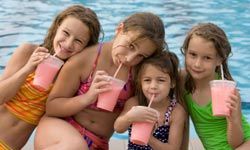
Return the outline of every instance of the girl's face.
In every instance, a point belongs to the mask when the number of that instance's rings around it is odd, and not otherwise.
[[[112,57],[114,64],[119,65],[121,62],[128,66],[132,66],[136,65],[144,59],[150,56],[155,52],[156,48],[155,44],[150,40],[148,38],[144,38],[138,39],[137,38],[140,34],[140,32],[138,31],[129,31],[125,33],[122,31],[118,31],[118,32],[115,39],[114,40],[112,50]]]
[[[57,30],[55,37],[53,41],[53,45],[56,55],[62,59],[66,59],[79,52],[88,44],[90,37],[89,28],[83,23],[78,19],[77,19],[74,17],[68,16],[70,17],[65,18],[60,25]]]
[[[221,61],[214,46],[213,42],[207,40],[199,36],[195,35],[194,34],[190,40],[188,48],[185,54],[185,58],[186,68],[187,70],[195,80],[207,79],[209,80],[214,79],[216,66],[219,66],[221,63]]]
[[[169,74],[167,73],[162,72],[157,66],[153,66],[153,65],[148,64],[146,65],[145,65],[141,73],[141,81],[142,90],[147,100],[150,100],[153,94],[154,95],[155,95],[154,101],[152,102],[162,102],[167,99],[171,86],[171,80]]]

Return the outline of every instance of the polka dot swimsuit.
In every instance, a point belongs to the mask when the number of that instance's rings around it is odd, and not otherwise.
[[[170,105],[167,109],[166,113],[165,114],[165,121],[164,125],[160,126],[154,130],[156,131],[153,132],[153,136],[159,140],[164,143],[166,143],[168,142],[169,130],[170,126],[169,123],[171,114],[176,104],[176,100],[172,100]],[[128,146],[128,150],[152,150],[152,148],[148,145],[138,145],[133,143],[129,140]],[[131,137],[131,125],[128,130],[129,134],[129,137]]]

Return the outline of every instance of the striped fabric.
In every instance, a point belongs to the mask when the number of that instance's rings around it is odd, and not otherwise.
[[[51,89],[51,87],[46,91],[42,89],[40,89],[36,87],[32,84],[34,77],[34,72],[27,77],[27,78],[25,82],[15,96],[9,101],[5,103],[6,108],[13,114],[18,118],[28,123],[35,125],[37,125],[40,119],[41,118],[45,111],[45,106],[48,95]]]
[[[0,150],[12,150],[7,144],[0,140]]]

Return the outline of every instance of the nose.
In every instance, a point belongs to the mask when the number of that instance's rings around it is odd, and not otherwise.
[[[202,60],[199,58],[198,58],[195,60],[195,64],[194,62],[195,67],[200,67],[202,63]]]
[[[72,47],[73,43],[73,38],[70,38],[66,39],[65,43],[64,47],[65,45],[65,48],[70,49]]]
[[[130,53],[126,55],[126,62],[130,63],[136,58],[137,54],[135,53]]]
[[[150,88],[152,89],[156,89],[157,85],[156,81],[152,80],[150,84]]]

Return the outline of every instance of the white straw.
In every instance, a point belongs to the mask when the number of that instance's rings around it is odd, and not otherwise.
[[[155,97],[155,95],[153,94],[148,105],[148,107],[151,107],[151,105],[153,101],[153,100]]]
[[[224,73],[222,64],[220,65],[221,75],[221,79],[224,80]]]
[[[117,75],[121,67],[122,67],[122,63],[121,62],[115,73],[113,76],[115,79]]]

